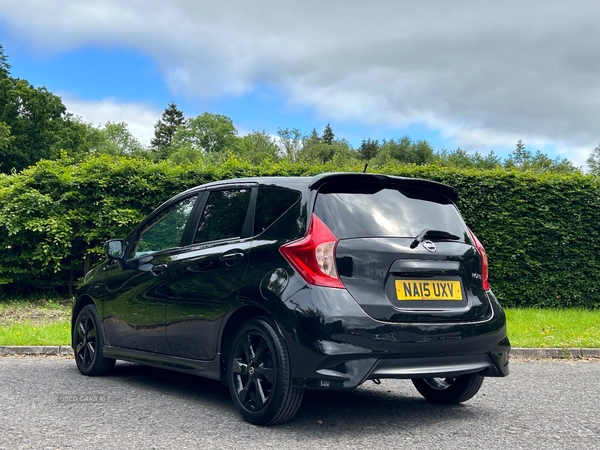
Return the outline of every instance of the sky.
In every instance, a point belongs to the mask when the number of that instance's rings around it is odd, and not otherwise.
[[[132,134],[147,146],[153,136],[155,124],[171,101],[189,118],[207,112],[229,116],[241,135],[256,130],[276,135],[278,129],[297,128],[306,134],[330,124],[337,138],[347,139],[356,149],[363,139],[398,139],[406,135],[415,140],[426,139],[436,150],[461,148],[469,152],[507,156],[521,139],[533,154],[538,150],[553,158],[566,158],[581,167],[600,140],[600,3],[596,0],[503,0],[419,0],[304,0],[297,2],[278,0],[91,0],[0,0],[0,38],[14,77],[26,79],[36,87],[44,86],[62,99],[68,111],[97,126],[110,122],[126,122]]]

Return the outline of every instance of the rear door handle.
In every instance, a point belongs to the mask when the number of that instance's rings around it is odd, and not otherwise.
[[[238,252],[234,252],[236,253],[229,253],[225,254],[220,257],[220,261],[227,263],[229,265],[231,265],[243,259],[244,257],[244,253]]]
[[[153,274],[153,275],[157,276],[161,274],[167,269],[168,265],[166,264],[160,264],[155,266],[150,270]]]

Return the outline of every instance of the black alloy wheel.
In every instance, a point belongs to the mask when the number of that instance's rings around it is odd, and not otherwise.
[[[421,395],[430,402],[444,404],[454,404],[463,402],[469,400],[478,392],[482,385],[484,378],[480,374],[475,373],[454,378],[446,377],[415,379],[412,380],[414,385]]]
[[[94,305],[87,305],[82,309],[77,317],[73,331],[73,342],[75,358],[77,366],[80,372],[85,375],[92,376],[103,375],[109,373],[115,364],[115,360],[103,356],[102,351],[104,344],[104,339],[97,311]]]
[[[228,382],[231,396],[234,403],[239,412],[246,421],[260,425],[266,425],[284,422],[292,418],[300,407],[305,391],[292,387],[288,352],[283,338],[273,323],[266,319],[259,318],[251,320],[244,325],[235,337],[228,356]]]

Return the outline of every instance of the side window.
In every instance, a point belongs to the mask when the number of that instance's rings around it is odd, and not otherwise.
[[[240,237],[248,209],[250,198],[250,188],[244,188],[238,189],[217,190],[211,192],[201,218],[199,224],[194,243],[199,243]]]
[[[300,192],[288,189],[272,187],[266,187],[260,186],[258,192],[254,223],[254,234],[257,235],[263,232],[299,200],[301,196]]]
[[[179,246],[187,221],[192,211],[197,196],[194,196],[175,204],[168,208],[148,222],[141,231],[138,239],[135,245],[131,258],[136,258],[171,248]]]

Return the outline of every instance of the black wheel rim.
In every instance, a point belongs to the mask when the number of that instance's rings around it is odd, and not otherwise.
[[[429,378],[425,379],[426,383],[432,388],[436,390],[443,390],[447,389],[455,382],[455,378],[441,378],[437,377],[439,378]]]
[[[275,367],[271,345],[263,335],[257,332],[248,332],[242,336],[236,345],[232,367],[233,382],[238,401],[246,410],[253,412],[260,411],[268,402],[272,393],[275,381]]]
[[[75,329],[76,338],[75,353],[80,366],[84,369],[88,369],[93,363],[95,359],[97,347],[97,331],[94,320],[89,313],[81,315],[76,325],[76,331]]]

